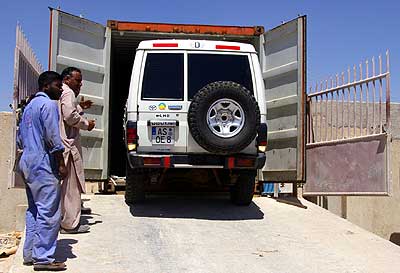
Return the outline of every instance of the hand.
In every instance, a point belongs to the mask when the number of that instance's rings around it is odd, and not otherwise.
[[[92,131],[95,126],[95,120],[89,120],[88,131]]]
[[[65,179],[66,178],[68,173],[67,169],[64,164],[63,164],[59,166],[59,174],[62,179]]]
[[[81,102],[80,100],[79,104],[82,109],[88,109],[92,106],[93,102],[90,100],[86,100],[85,102],[83,95],[81,98]]]

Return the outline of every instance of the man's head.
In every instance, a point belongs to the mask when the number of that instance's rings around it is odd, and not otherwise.
[[[82,84],[82,77],[81,70],[75,67],[69,67],[63,70],[61,75],[63,80],[63,83],[67,84],[74,92],[76,97],[77,96],[79,95]]]
[[[44,92],[53,100],[57,100],[60,98],[62,91],[62,79],[61,75],[56,72],[52,71],[47,71],[40,74],[40,75],[38,79],[39,90]]]

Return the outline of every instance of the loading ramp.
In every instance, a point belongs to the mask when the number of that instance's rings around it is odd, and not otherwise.
[[[103,272],[230,272],[354,272],[397,272],[400,267],[400,248],[393,244],[305,200],[301,199],[306,209],[277,202],[272,198],[256,197],[250,207],[238,207],[231,205],[225,196],[215,195],[211,197],[181,195],[177,196],[151,197],[146,204],[130,208],[125,205],[122,195],[86,195],[90,201],[84,204],[92,208],[94,214],[83,219],[91,224],[91,233],[76,235],[60,235],[59,240],[58,258],[66,261],[68,272],[80,273]],[[22,266],[22,248],[20,247],[11,269],[15,273],[31,272],[32,268]]]

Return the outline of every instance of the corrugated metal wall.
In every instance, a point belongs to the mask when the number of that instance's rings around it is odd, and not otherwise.
[[[295,19],[266,32],[262,37],[260,44],[260,62],[266,89],[268,136],[267,160],[262,172],[261,180],[273,182],[293,182],[305,180],[305,127],[306,69],[306,17],[302,16]]]

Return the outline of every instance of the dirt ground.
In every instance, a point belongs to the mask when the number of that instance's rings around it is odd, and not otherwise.
[[[400,264],[400,248],[392,243],[364,230],[305,200],[300,201],[309,208],[305,209],[277,202],[273,199],[260,197],[255,199],[250,207],[237,207],[230,204],[226,196],[205,197],[201,196],[159,196],[150,198],[146,204],[129,208],[121,195],[87,195],[89,201],[84,205],[91,207],[93,211],[92,216],[84,216],[83,221],[91,224],[91,233],[76,235],[60,235],[57,259],[67,262],[68,272],[80,273],[118,272],[219,272],[286,272],[290,273],[295,272],[349,272],[356,273],[399,272]],[[20,247],[17,253],[10,272],[16,273],[33,272],[32,268],[22,266],[22,252]]]

